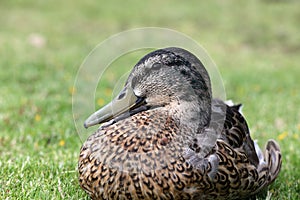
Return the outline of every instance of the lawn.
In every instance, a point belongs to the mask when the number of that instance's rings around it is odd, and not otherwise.
[[[227,98],[244,104],[243,110],[251,129],[253,138],[258,140],[260,147],[270,138],[276,139],[281,146],[283,157],[282,170],[278,178],[269,189],[272,199],[300,199],[300,108],[299,82],[300,74],[300,22],[300,2],[291,0],[258,0],[243,2],[237,0],[221,1],[160,1],[156,0],[149,2],[136,1],[104,2],[88,0],[79,2],[68,0],[62,1],[2,0],[0,4],[0,125],[1,129],[0,134],[0,199],[89,199],[79,187],[77,179],[77,160],[82,142],[75,129],[72,111],[72,95],[75,91],[73,87],[77,71],[84,59],[96,45],[112,35],[128,29],[151,26],[174,29],[190,36],[205,48],[219,68],[226,90]],[[98,92],[95,100],[96,108],[109,101],[111,92],[123,72],[119,71],[104,79],[104,92]],[[128,69],[140,58],[141,52],[135,56],[123,57],[122,65]]]

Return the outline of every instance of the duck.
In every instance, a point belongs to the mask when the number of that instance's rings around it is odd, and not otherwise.
[[[112,101],[89,116],[84,123],[85,128],[101,124],[97,131],[90,135],[81,147],[78,161],[79,183],[82,189],[94,200],[127,199],[160,199],[164,200],[173,199],[248,199],[267,189],[270,184],[278,177],[282,163],[280,147],[274,139],[267,140],[266,148],[262,151],[256,142],[252,140],[247,123],[241,112],[241,105],[227,105],[226,102],[212,97],[211,81],[208,73],[201,61],[192,53],[176,46],[156,50],[144,56],[133,68],[122,90]]]

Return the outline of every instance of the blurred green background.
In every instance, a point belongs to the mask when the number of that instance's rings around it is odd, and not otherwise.
[[[2,0],[0,6],[0,125],[0,197],[4,199],[87,199],[85,193],[79,188],[77,178],[77,160],[80,147],[82,143],[75,130],[72,113],[72,101],[73,85],[77,70],[85,58],[96,45],[112,35],[128,29],[152,26],[174,29],[190,36],[204,47],[218,66],[225,85],[227,97],[233,100],[244,104],[244,113],[249,123],[253,138],[258,140],[259,145],[263,147],[268,138],[274,138],[280,143],[283,155],[283,166],[279,177],[269,189],[270,199],[300,199],[300,149],[300,108],[299,82],[300,74],[300,2],[295,0],[266,0],[240,1],[236,0],[200,1],[196,0],[186,1],[156,0],[149,2],[128,0],[124,1],[87,1]],[[113,75],[107,79],[104,95],[95,100],[97,108],[107,102],[118,76]],[[138,58],[132,58],[128,63],[139,61]],[[129,70],[133,66],[127,66]]]

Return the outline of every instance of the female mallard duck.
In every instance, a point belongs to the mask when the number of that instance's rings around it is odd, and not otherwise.
[[[200,61],[188,51],[178,48],[166,48],[149,53],[137,63],[128,78],[124,88],[112,102],[90,116],[85,123],[85,127],[103,123],[101,127],[86,140],[81,149],[78,166],[79,170],[79,181],[82,188],[89,194],[92,199],[239,199],[251,197],[259,192],[275,180],[281,168],[281,155],[279,145],[273,140],[268,140],[264,154],[251,138],[246,121],[239,111],[239,106],[229,106],[219,100],[212,99],[209,75]]]

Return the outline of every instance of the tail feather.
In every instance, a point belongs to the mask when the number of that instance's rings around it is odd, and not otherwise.
[[[268,184],[272,183],[275,180],[279,173],[281,168],[282,163],[282,159],[279,145],[278,144],[276,141],[271,139],[267,143],[265,151],[265,160],[267,163],[269,170]]]
[[[264,193],[266,192],[268,187],[267,186],[271,184],[277,177],[279,173],[281,168],[282,160],[280,149],[280,148],[277,142],[271,139],[267,142],[264,152],[262,152],[255,140],[254,142],[255,150],[259,160],[259,165],[258,163],[257,170],[258,172],[260,177],[264,180],[261,186],[256,190],[251,194],[256,198],[255,196],[258,194]]]

